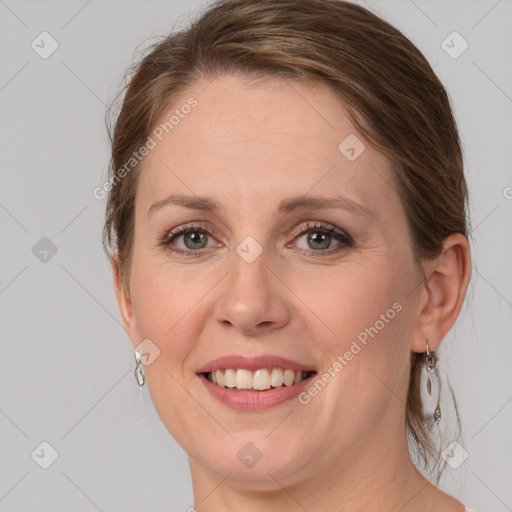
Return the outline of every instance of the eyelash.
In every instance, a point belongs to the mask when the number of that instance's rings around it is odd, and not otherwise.
[[[304,254],[315,256],[324,256],[339,252],[344,248],[354,246],[353,239],[346,233],[328,224],[321,222],[308,222],[305,225],[301,226],[294,235],[293,241],[311,231],[320,232],[331,236],[340,242],[336,247],[323,250],[310,250],[298,249]],[[199,256],[205,253],[206,249],[190,250],[172,248],[171,245],[178,237],[188,233],[197,232],[203,232],[209,235],[215,235],[220,238],[220,235],[214,228],[202,223],[180,226],[169,232],[165,232],[160,240],[159,245],[174,252],[188,256]]]

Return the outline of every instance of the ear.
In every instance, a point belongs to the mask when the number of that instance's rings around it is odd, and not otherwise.
[[[138,345],[139,341],[138,338],[135,318],[133,312],[132,302],[130,292],[124,285],[121,275],[119,259],[118,253],[116,251],[111,257],[114,286],[117,300],[123,323],[124,328],[134,347]]]
[[[461,309],[468,285],[471,273],[471,266],[470,249],[466,237],[461,234],[452,234],[444,240],[441,255],[434,259],[427,262],[424,267],[426,278],[421,287],[418,318],[417,318],[412,341],[411,350],[418,352],[426,352],[426,343],[428,342],[430,352],[437,350],[443,338],[455,323]]]

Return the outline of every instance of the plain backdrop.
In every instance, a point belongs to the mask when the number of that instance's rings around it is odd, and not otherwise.
[[[0,377],[0,510],[9,512],[138,511],[185,511],[194,504],[186,455],[167,432],[153,408],[146,387],[140,390],[133,377],[133,349],[122,327],[113,290],[110,269],[100,244],[105,202],[94,198],[92,190],[104,181],[109,151],[104,122],[106,105],[118,91],[124,71],[132,62],[135,53],[187,22],[188,14],[205,4],[199,1],[31,1],[0,0],[0,139],[3,147],[0,153],[0,298],[1,318]],[[404,32],[423,52],[447,88],[455,109],[463,144],[471,199],[473,272],[468,299],[454,330],[446,337],[441,352],[459,407],[468,459],[456,469],[448,467],[440,486],[479,512],[512,510],[512,350],[510,341],[512,310],[512,176],[511,172],[512,118],[512,2],[489,0],[389,0],[364,3]],[[41,55],[57,44],[57,49],[44,59]]]

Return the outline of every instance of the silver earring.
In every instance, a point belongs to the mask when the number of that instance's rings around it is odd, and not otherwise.
[[[435,367],[436,363],[436,357],[434,353],[429,351],[429,347],[427,342],[427,350],[425,358],[425,363],[422,368],[420,382],[420,393],[422,404],[422,411],[425,419],[430,421],[434,420],[437,424],[441,419],[440,400],[440,382],[437,371]]]
[[[137,382],[140,387],[144,385],[145,381],[145,375],[142,362],[141,361],[140,356],[140,352],[136,350],[134,350],[134,355],[136,362],[136,367],[134,373],[135,378]]]

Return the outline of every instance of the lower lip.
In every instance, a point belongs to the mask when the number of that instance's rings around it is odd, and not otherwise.
[[[234,409],[250,411],[267,409],[278,405],[299,395],[306,387],[310,385],[315,374],[312,375],[298,384],[290,386],[282,386],[262,391],[238,390],[222,387],[209,381],[204,374],[198,376],[208,390],[213,396],[226,405]]]

